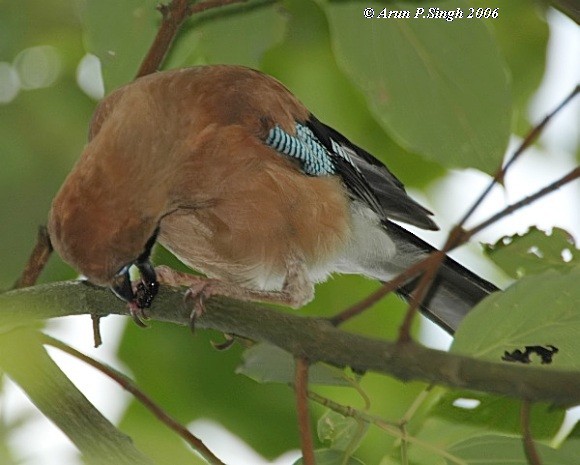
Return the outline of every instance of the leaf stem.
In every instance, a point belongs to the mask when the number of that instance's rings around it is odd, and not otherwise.
[[[131,379],[117,370],[84,354],[64,343],[50,336],[41,333],[39,337],[41,344],[48,345],[54,347],[86,363],[104,374],[116,382],[122,387],[129,392],[149,410],[162,422],[186,441],[192,448],[198,452],[212,465],[225,465],[221,460],[214,455],[200,439],[195,436],[186,428],[173,418],[140,389]]]
[[[520,413],[520,420],[522,431],[522,435],[524,450],[529,465],[543,465],[537,450],[531,433],[530,422],[530,417],[531,403],[525,399],[522,403]]]
[[[314,447],[308,409],[308,380],[309,364],[306,358],[300,357],[295,357],[295,381],[294,385],[296,397],[297,411],[298,420],[301,442],[302,455],[304,465],[316,465],[314,453]]]

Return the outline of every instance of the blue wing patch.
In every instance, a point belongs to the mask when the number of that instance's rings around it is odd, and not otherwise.
[[[323,126],[312,116],[306,124],[296,122],[294,135],[288,133],[278,126],[271,128],[265,141],[266,144],[278,152],[299,161],[302,171],[306,174],[312,176],[321,176],[336,175],[341,177],[344,184],[353,198],[359,199],[365,203],[383,219],[384,215],[382,208],[373,191],[368,184],[354,159],[357,155],[356,150],[343,142],[344,137],[335,139],[325,132]]]
[[[320,176],[336,174],[336,167],[333,158],[324,145],[320,142],[309,128],[297,122],[295,135],[290,135],[277,125],[270,130],[265,143],[277,151],[290,157],[300,161],[303,172],[312,176]]]

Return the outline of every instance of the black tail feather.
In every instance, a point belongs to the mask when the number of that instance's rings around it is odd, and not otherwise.
[[[477,275],[451,258],[446,256],[434,280],[426,297],[420,307],[421,312],[428,318],[451,334],[455,332],[460,323],[470,310],[484,298],[490,294],[499,290],[495,285]],[[423,253],[429,253],[435,250],[433,247],[403,228],[389,221],[385,226],[388,228],[389,234],[396,242],[401,241]],[[407,299],[418,283],[420,278],[416,278],[404,286],[398,289],[397,293]]]

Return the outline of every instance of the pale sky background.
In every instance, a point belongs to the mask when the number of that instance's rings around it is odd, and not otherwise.
[[[543,151],[535,149],[529,150],[507,175],[505,190],[497,188],[474,218],[485,219],[507,204],[515,201],[560,177],[578,164],[575,158],[580,138],[580,99],[576,98],[550,125],[542,138]],[[79,465],[77,451],[63,434],[39,413],[17,387],[8,380],[0,400],[0,408],[7,423],[27,413],[35,418],[10,438],[10,442],[27,465]],[[551,29],[548,57],[548,68],[542,85],[529,110],[530,120],[539,121],[561,101],[580,80],[580,28],[564,15],[552,10],[548,17]],[[563,227],[580,240],[579,182],[575,183],[496,224],[476,237],[477,241],[492,242],[505,235],[525,232],[532,224],[546,230],[554,226]],[[489,176],[472,170],[454,172],[431,186],[428,191],[415,196],[423,203],[430,204],[434,212],[445,211],[457,211],[457,217],[447,217],[437,214],[438,223],[444,231],[465,212],[471,202],[489,182]],[[49,322],[49,333],[91,356],[115,366],[130,376],[131,372],[114,357],[126,318],[111,316],[102,320],[102,330],[106,343],[96,351],[90,344],[92,340],[91,326],[88,317],[71,317]],[[114,423],[119,419],[129,399],[129,394],[98,372],[80,362],[54,350],[54,358],[82,392]],[[300,454],[293,450],[273,462],[267,462],[233,434],[212,421],[201,419],[188,426],[225,462],[252,465],[291,465]],[[80,85],[90,96],[98,96],[102,89],[94,78],[97,67],[94,59],[86,58],[79,70]],[[427,323],[423,332],[426,343],[438,347],[446,347],[450,339]],[[459,251],[453,255],[468,266],[477,260],[477,245]],[[425,238],[436,245],[443,241],[444,235],[429,233]],[[491,268],[479,272],[498,278]],[[512,150],[518,141],[513,139]],[[446,208],[437,208],[444,203]]]

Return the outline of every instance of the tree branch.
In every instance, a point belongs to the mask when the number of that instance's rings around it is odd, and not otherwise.
[[[163,62],[165,57],[183,22],[190,14],[189,0],[174,0],[168,5],[161,4],[158,8],[162,15],[163,19],[156,36],[136,75],[137,78],[153,73],[158,70]]]
[[[164,60],[184,21],[193,14],[235,3],[245,2],[247,0],[209,0],[192,5],[190,0],[173,0],[167,5],[161,4],[158,8],[162,15],[163,19],[154,41],[151,46],[138,71],[136,77],[141,77],[155,72],[160,68]]]
[[[302,317],[259,305],[216,297],[206,303],[207,312],[196,321],[196,328],[209,328],[254,340],[268,342],[279,347],[297,357],[305,357],[312,363],[320,361],[339,367],[349,366],[358,371],[371,371],[393,376],[403,381],[419,380],[459,388],[464,388],[525,399],[531,402],[543,401],[563,406],[580,405],[580,372],[564,371],[486,361],[426,348],[413,342],[399,344],[348,333],[333,326],[328,320],[312,317]],[[10,291],[0,296],[0,331],[32,321],[69,315],[86,315],[129,314],[126,305],[106,290],[83,282],[69,281]],[[184,307],[182,291],[163,287],[149,313],[152,320],[171,322],[185,326],[189,325],[189,309]]]
[[[0,368],[21,387],[36,407],[60,429],[72,441],[82,454],[88,465],[118,464],[123,465],[153,465],[153,461],[141,452],[136,449],[130,438],[115,428],[86,398],[66,376],[46,352],[36,337],[35,332],[27,329],[21,329],[14,331],[0,334]]]

